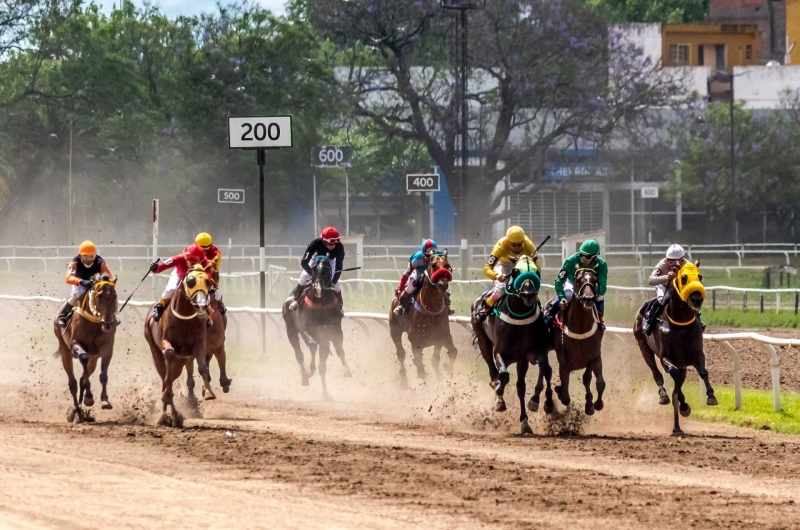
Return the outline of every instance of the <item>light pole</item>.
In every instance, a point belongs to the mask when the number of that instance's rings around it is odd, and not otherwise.
[[[467,214],[468,162],[468,103],[467,98],[468,76],[468,21],[467,14],[468,10],[485,9],[486,0],[441,0],[441,6],[443,10],[456,10],[460,12],[460,25],[461,57],[459,82],[460,80],[460,87],[458,95],[461,109],[461,175],[458,194],[459,212],[458,224],[461,238],[465,240],[467,233]]]

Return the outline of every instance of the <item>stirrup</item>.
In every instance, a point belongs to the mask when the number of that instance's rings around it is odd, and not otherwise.
[[[298,304],[297,300],[293,300],[288,307],[288,309],[292,311],[296,311],[298,308]]]
[[[156,304],[153,309],[152,314],[153,320],[157,321],[156,322],[160,321],[160,320],[163,315],[164,310],[164,306],[160,305],[161,304]]]
[[[395,316],[399,317],[403,315],[405,311],[404,307],[401,303],[397,303],[399,304],[394,308],[393,313]]]

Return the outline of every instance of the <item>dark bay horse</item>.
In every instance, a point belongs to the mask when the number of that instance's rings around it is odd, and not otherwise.
[[[90,383],[90,376],[94,373],[99,358],[101,362],[101,371],[99,379],[102,386],[101,397],[102,409],[106,410],[113,409],[107,394],[108,370],[113,354],[115,338],[118,301],[115,287],[116,279],[103,275],[90,289],[75,308],[73,316],[65,329],[59,325],[56,318],[54,329],[59,345],[59,350],[56,355],[60,355],[63,366],[67,374],[69,389],[73,399],[73,407],[68,414],[68,421],[82,422],[86,417],[80,407],[81,401],[87,408],[95,405]],[[83,373],[80,379],[80,395],[78,395],[78,386],[73,369],[73,358],[77,358],[83,367]]]
[[[223,315],[219,310],[218,305],[213,298],[213,293],[208,294],[212,300],[210,310],[211,313],[209,317],[214,324],[206,331],[206,363],[210,369],[211,358],[216,358],[220,371],[220,376],[219,383],[224,393],[228,393],[232,382],[227,376],[226,368],[227,356],[225,345],[227,322],[227,315]],[[197,407],[197,402],[194,392],[195,385],[194,380],[194,358],[187,359],[186,367],[187,371],[187,387],[189,394],[188,400],[191,407]],[[203,399],[211,399],[207,393],[205,387],[203,387]]]
[[[569,386],[570,373],[577,370],[585,370],[582,378],[585,389],[585,414],[590,415],[604,408],[603,395],[606,385],[603,375],[602,366],[601,348],[604,331],[596,305],[597,276],[592,269],[577,269],[575,276],[574,294],[566,309],[560,312],[553,327],[553,347],[558,358],[560,385],[554,387],[561,403],[566,406],[570,405]],[[590,387],[593,373],[596,379],[597,399],[594,403]]]
[[[707,405],[712,406],[718,405],[705,365],[705,358],[703,346],[703,330],[698,316],[705,297],[705,290],[703,286],[698,264],[687,263],[681,267],[676,277],[666,288],[671,291],[669,302],[662,315],[662,319],[649,336],[644,331],[644,313],[651,301],[646,302],[637,313],[633,329],[636,340],[646,363],[651,370],[658,389],[661,405],[668,405],[670,400],[664,387],[664,378],[657,365],[655,358],[657,356],[663,368],[674,379],[674,388],[672,397],[674,412],[673,434],[682,434],[679,422],[679,414],[687,418],[691,413],[691,407],[686,403],[682,388],[689,366],[694,367],[705,384],[707,391]]]
[[[398,303],[397,297],[392,301],[389,314],[389,324],[390,334],[395,346],[400,368],[401,387],[408,388],[405,364],[406,353],[402,343],[402,335],[406,332],[412,347],[413,362],[417,369],[417,374],[420,379],[427,378],[422,359],[423,348],[433,346],[432,364],[435,372],[439,377],[440,354],[442,347],[447,347],[448,359],[444,366],[446,373],[451,376],[458,351],[454,344],[450,330],[448,308],[446,301],[447,292],[452,276],[446,253],[439,253],[432,256],[422,279],[423,285],[416,294],[409,310],[399,317],[394,314],[394,309]]]
[[[193,360],[197,362],[199,372],[203,380],[205,400],[216,399],[210,387],[210,376],[206,356],[206,333],[209,303],[209,283],[206,272],[197,264],[184,277],[175,292],[161,319],[157,323],[149,313],[145,321],[144,334],[152,353],[155,366],[162,381],[162,415],[158,424],[180,427],[184,420],[174,405],[173,382],[180,377],[185,366]]]
[[[548,353],[550,342],[550,333],[544,319],[537,297],[541,282],[532,260],[522,256],[516,266],[524,268],[525,272],[509,278],[507,282],[506,295],[481,325],[477,313],[487,292],[472,304],[472,318],[473,336],[489,369],[490,383],[496,394],[495,410],[501,412],[507,409],[503,398],[504,390],[510,379],[508,366],[517,363],[517,392],[520,403],[521,434],[533,434],[525,407],[526,384],[525,379],[530,362],[539,366],[539,377],[534,393],[527,406],[533,412],[538,411],[543,378],[547,383],[544,411],[551,414],[553,405],[551,385],[552,371],[548,361]]]
[[[333,272],[330,260],[324,256],[317,256],[313,264],[311,282],[296,311],[292,311],[289,307],[294,298],[290,297],[283,303],[282,314],[287,330],[288,338],[294,350],[301,373],[301,384],[306,387],[315,370],[315,358],[318,348],[320,357],[319,373],[322,386],[323,399],[329,400],[326,378],[327,368],[327,359],[330,354],[330,345],[332,344],[343,365],[345,378],[353,376],[346,361],[343,345],[342,314],[332,283]],[[309,349],[311,354],[310,369],[305,369],[303,352],[299,340],[301,336]]]

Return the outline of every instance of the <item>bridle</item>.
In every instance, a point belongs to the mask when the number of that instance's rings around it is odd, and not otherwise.
[[[200,316],[207,311],[210,301],[207,284],[203,287],[191,287],[194,291],[194,296],[188,284],[189,279],[193,277],[196,282],[207,282],[206,278],[197,278],[198,271],[205,275],[205,272],[192,269],[182,281],[181,286],[184,295],[195,308],[195,313],[188,315],[181,315],[175,308],[175,303],[170,303],[170,309],[173,315],[179,319],[184,320],[191,320]],[[198,293],[203,295],[202,301],[199,303],[195,301],[195,297]]]

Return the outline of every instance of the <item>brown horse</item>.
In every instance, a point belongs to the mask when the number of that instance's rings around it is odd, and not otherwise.
[[[206,363],[210,369],[210,363],[212,358],[216,358],[220,371],[220,377],[219,381],[224,393],[228,393],[232,382],[227,376],[226,369],[227,354],[225,347],[225,343],[227,324],[227,316],[222,314],[219,310],[218,305],[214,300],[211,305],[211,313],[210,318],[214,324],[206,331]],[[197,408],[197,401],[194,392],[195,385],[194,378],[194,358],[189,358],[186,363],[187,375],[187,387],[189,395],[188,399],[189,403],[193,408]],[[205,387],[203,389],[203,398],[208,399]]]
[[[56,355],[60,355],[63,366],[67,374],[69,389],[73,399],[73,407],[68,413],[68,421],[82,422],[86,417],[80,406],[81,401],[87,407],[91,407],[95,404],[90,384],[90,377],[95,371],[98,359],[101,359],[101,371],[99,379],[102,386],[101,401],[103,410],[113,409],[107,394],[108,370],[112,358],[117,323],[116,319],[118,302],[115,287],[116,279],[103,275],[91,288],[75,308],[73,317],[65,329],[59,325],[56,318],[53,326],[59,345],[59,350]],[[77,358],[83,367],[83,373],[80,379],[80,396],[78,396],[78,386],[73,369],[73,358]]]
[[[557,316],[553,331],[554,347],[559,365],[560,384],[554,388],[562,404],[568,406],[571,400],[569,394],[569,380],[571,372],[584,369],[583,380],[585,391],[585,413],[590,416],[604,408],[603,395],[606,386],[602,370],[601,346],[604,330],[596,305],[597,276],[592,269],[578,269],[575,276],[574,294],[566,309]],[[596,377],[597,400],[593,402],[593,396],[590,389],[592,374]]]
[[[417,369],[417,374],[420,379],[427,378],[422,359],[422,349],[433,345],[432,365],[438,377],[441,348],[446,346],[449,360],[444,366],[446,373],[451,376],[458,351],[454,344],[450,330],[446,299],[449,283],[452,279],[452,273],[445,252],[432,256],[422,279],[423,285],[416,295],[411,308],[400,317],[394,315],[394,309],[399,302],[397,296],[392,302],[389,314],[389,325],[391,337],[396,347],[396,353],[400,366],[401,387],[407,388],[408,384],[404,362],[406,355],[402,342],[402,334],[407,332],[413,355],[413,362]]]
[[[673,435],[683,434],[679,424],[679,416],[688,417],[691,413],[691,407],[686,403],[682,388],[689,366],[693,366],[707,387],[707,405],[712,406],[718,405],[705,365],[705,358],[703,346],[703,330],[698,316],[705,297],[705,291],[699,269],[698,264],[688,263],[682,266],[675,279],[668,285],[669,301],[664,313],[665,320],[661,320],[649,336],[644,331],[644,314],[651,301],[646,302],[637,313],[633,329],[636,340],[646,363],[651,370],[658,387],[661,405],[668,405],[670,400],[664,387],[664,378],[657,365],[655,358],[657,355],[663,368],[674,379],[674,388],[672,397],[674,412]]]
[[[145,322],[144,333],[151,350],[155,366],[162,381],[162,415],[158,424],[181,427],[183,419],[173,403],[173,383],[181,374],[184,367],[194,359],[197,363],[199,372],[203,380],[205,400],[216,399],[210,387],[210,377],[206,354],[206,333],[209,303],[209,281],[205,272],[200,266],[196,265],[188,272],[179,285],[161,319],[157,323],[149,313]]]

